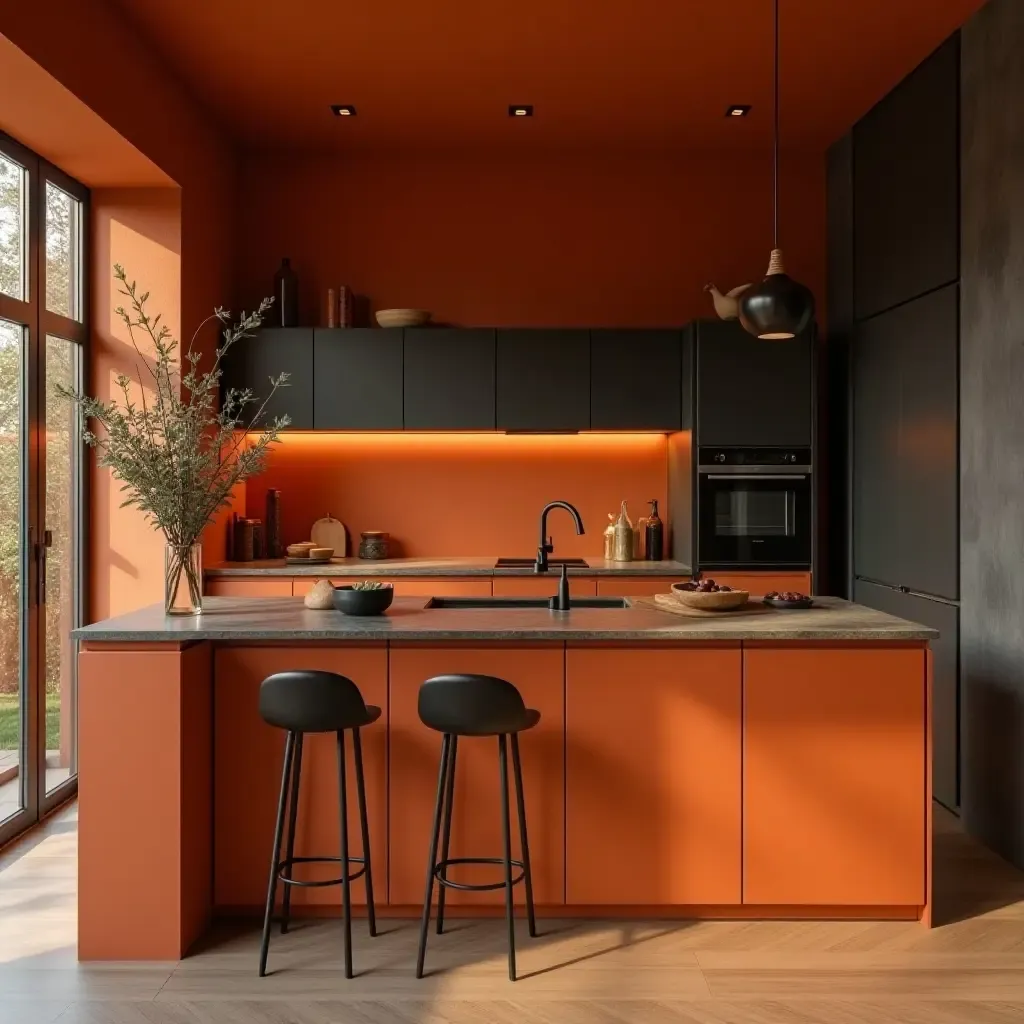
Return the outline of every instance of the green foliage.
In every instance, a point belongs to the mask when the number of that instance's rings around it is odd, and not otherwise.
[[[63,395],[79,404],[86,418],[99,422],[104,432],[85,431],[84,440],[99,451],[99,465],[110,468],[122,483],[123,507],[136,506],[177,548],[194,544],[238,482],[263,470],[269,446],[278,439],[280,429],[288,424],[287,417],[278,418],[254,441],[247,444],[245,434],[254,426],[274,392],[287,383],[287,373],[270,379],[271,392],[247,423],[243,418],[247,407],[257,401],[250,390],[228,389],[218,411],[216,404],[223,358],[233,344],[256,331],[272,301],[265,298],[257,311],[232,324],[228,312],[218,307],[212,316],[226,326],[211,370],[199,371],[200,354],[189,347],[179,390],[176,371],[178,343],[163,324],[145,311],[150,293],[138,294],[136,281],[128,282],[124,269],[118,264],[113,270],[131,310],[118,307],[114,312],[124,321],[134,346],[153,381],[155,396],[148,402],[144,388],[138,401],[131,396],[131,379],[123,373],[115,380],[124,400],[120,404],[87,397],[64,386]],[[136,338],[138,330],[147,335],[155,354],[152,364],[143,357]]]
[[[99,465],[109,468],[122,484],[122,507],[133,506],[165,534],[168,544],[181,553],[198,541],[204,528],[227,501],[236,483],[262,471],[268,451],[289,419],[278,417],[256,437],[249,436],[276,390],[287,384],[287,373],[270,379],[270,392],[251,417],[246,414],[257,401],[251,390],[226,389],[218,410],[217,403],[223,358],[233,345],[255,332],[273,300],[265,298],[257,310],[233,323],[229,312],[219,307],[200,327],[215,319],[225,328],[210,370],[200,371],[200,354],[193,350],[195,336],[180,361],[177,342],[158,316],[147,313],[148,292],[141,293],[119,264],[113,272],[130,307],[114,310],[125,324],[140,361],[151,378],[151,388],[143,386],[140,399],[133,398],[131,378],[123,374],[116,379],[121,401],[101,401],[66,387],[60,389],[64,397],[78,404],[86,418],[102,429],[84,431],[84,440],[99,452]],[[153,356],[147,360],[139,346],[140,335],[152,348]],[[136,364],[137,379],[145,386],[144,371]]]

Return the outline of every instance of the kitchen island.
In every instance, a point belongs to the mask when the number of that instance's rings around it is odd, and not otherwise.
[[[820,598],[810,610],[690,619],[674,616],[638,601],[622,607],[549,612],[546,608],[433,608],[425,597],[398,597],[383,618],[356,618],[305,609],[299,598],[208,598],[203,616],[167,619],[160,608],[146,609],[80,629],[80,750],[79,957],[86,960],[177,959],[217,916],[259,913],[265,895],[284,740],[256,714],[259,681],[276,670],[319,667],[348,675],[384,714],[362,739],[379,913],[415,917],[421,900],[441,739],[417,720],[416,693],[423,679],[442,672],[480,672],[508,677],[543,718],[521,741],[537,912],[557,916],[930,919],[930,629],[836,599]],[[493,855],[500,847],[498,781],[491,740],[461,742],[451,856]],[[339,843],[334,737],[317,735],[307,744],[295,855],[336,854]],[[502,913],[503,893],[449,891],[452,913]],[[296,913],[333,913],[340,899],[335,889],[300,889],[293,896]]]

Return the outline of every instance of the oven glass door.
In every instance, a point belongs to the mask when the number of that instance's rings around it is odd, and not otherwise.
[[[811,557],[810,477],[802,474],[754,475],[701,473],[698,544],[700,567],[720,566],[753,567],[765,564],[795,566],[809,565]]]

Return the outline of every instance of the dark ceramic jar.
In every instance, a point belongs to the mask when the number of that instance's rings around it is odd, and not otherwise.
[[[387,559],[389,550],[389,534],[381,531],[367,531],[361,533],[358,555],[363,559],[374,560]]]

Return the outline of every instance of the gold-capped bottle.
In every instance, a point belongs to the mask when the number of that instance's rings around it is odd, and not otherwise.
[[[651,512],[646,524],[645,531],[646,540],[645,545],[645,556],[647,560],[658,561],[664,559],[664,525],[658,514],[658,499],[652,499],[649,503],[651,507]]]
[[[621,504],[620,513],[614,524],[614,535],[613,560],[623,562],[633,561],[634,537],[633,527],[628,515],[626,502],[624,499]]]

